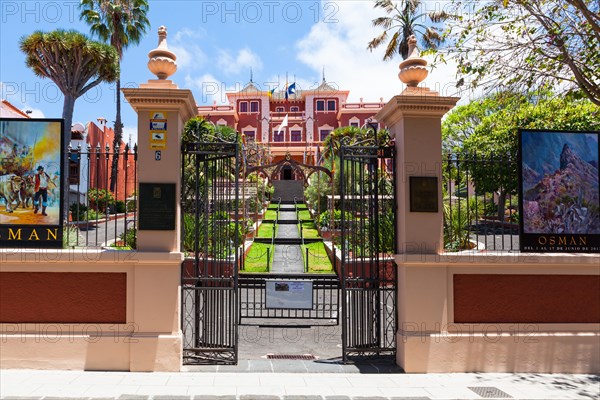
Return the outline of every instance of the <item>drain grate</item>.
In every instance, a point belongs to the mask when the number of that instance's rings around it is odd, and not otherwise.
[[[288,354],[267,354],[267,359],[291,360],[316,360],[316,356],[309,354],[296,355]]]
[[[495,387],[469,387],[467,388],[484,398],[513,398],[512,396],[501,390]]]

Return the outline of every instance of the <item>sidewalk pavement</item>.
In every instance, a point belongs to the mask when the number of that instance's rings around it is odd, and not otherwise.
[[[5,400],[62,399],[175,400],[251,400],[255,399],[278,400],[338,400],[465,399],[545,399],[600,399],[600,375],[471,373],[443,374],[368,374],[346,373],[246,373],[206,372],[154,373],[15,370],[0,370],[0,398]]]

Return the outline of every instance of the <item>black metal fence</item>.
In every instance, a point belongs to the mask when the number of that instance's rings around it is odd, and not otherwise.
[[[239,208],[239,187],[238,180],[240,169],[238,143],[185,143],[182,147],[182,193],[181,197],[182,215],[182,251],[187,255],[182,267],[182,314],[183,356],[184,364],[236,364],[238,355],[237,321],[238,317],[238,276],[240,247],[242,243]]]
[[[515,157],[505,156],[482,157],[476,154],[450,154],[443,157],[443,202],[444,224],[444,246],[447,251],[480,250],[501,251],[519,251],[519,230],[517,161]]]
[[[340,155],[341,241],[340,240],[341,258],[340,278],[342,285],[342,349],[344,362],[357,358],[382,357],[395,357],[397,324],[396,315],[397,291],[397,274],[393,259],[397,246],[396,227],[395,149],[392,145],[382,146],[341,146]]]
[[[108,143],[105,148],[86,146],[68,147],[69,170],[68,181],[69,191],[65,198],[69,209],[64,235],[64,247],[70,248],[79,247],[96,248],[109,247],[115,249],[136,249],[136,241],[137,214],[136,205],[137,177],[137,145],[111,149]]]

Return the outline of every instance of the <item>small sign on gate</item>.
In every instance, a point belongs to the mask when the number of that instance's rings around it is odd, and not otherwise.
[[[266,280],[266,309],[313,309],[313,281],[276,280]]]

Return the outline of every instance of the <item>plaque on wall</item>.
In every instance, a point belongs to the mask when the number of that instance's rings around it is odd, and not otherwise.
[[[169,183],[139,183],[139,230],[175,230],[176,206],[176,185]]]
[[[439,209],[438,204],[438,177],[423,177],[411,176],[409,178],[410,200],[410,212],[426,212],[437,213]]]

